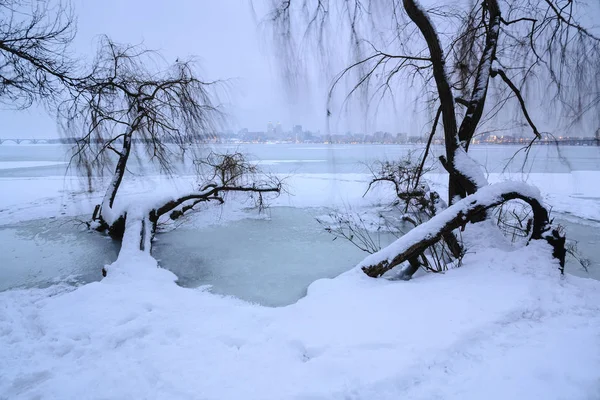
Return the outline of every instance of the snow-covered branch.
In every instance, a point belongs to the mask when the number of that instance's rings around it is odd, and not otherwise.
[[[441,239],[443,235],[465,225],[470,222],[477,221],[477,216],[489,209],[495,207],[508,201],[517,199],[524,201],[530,205],[533,211],[533,219],[531,239],[546,239],[555,249],[555,256],[564,266],[564,238],[555,230],[551,229],[548,212],[542,203],[539,191],[528,184],[516,182],[505,182],[482,187],[474,194],[467,197],[456,203],[424,223],[416,227],[387,247],[369,256],[359,265],[366,274],[372,277],[378,277],[395,267],[420,255],[429,247]]]
[[[467,150],[469,143],[473,136],[482,116],[487,94],[492,68],[492,63],[496,56],[501,19],[501,12],[497,0],[486,0],[485,2],[489,17],[484,48],[481,55],[477,69],[473,90],[465,116],[460,126],[458,133],[459,140],[464,143]]]
[[[277,183],[273,186],[258,186],[254,185],[250,186],[220,186],[210,185],[203,191],[188,194],[167,202],[151,211],[151,219],[154,223],[162,216],[174,210],[178,207],[189,201],[193,201],[194,204],[198,204],[199,202],[215,200],[222,202],[223,201],[219,194],[223,192],[241,192],[264,193],[280,193],[281,189],[281,183]]]

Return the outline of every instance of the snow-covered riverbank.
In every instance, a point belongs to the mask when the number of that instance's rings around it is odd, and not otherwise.
[[[27,220],[52,217],[88,215],[104,192],[87,193],[85,181],[74,177],[52,176],[51,177],[7,178],[0,178],[0,188],[4,195],[0,199],[0,225]],[[379,190],[366,197],[362,197],[370,175],[345,173],[346,174],[306,174],[282,175],[287,192],[270,203],[274,206],[309,207],[323,207],[366,206],[386,201],[380,196],[385,196],[386,190]],[[600,181],[600,171],[575,171],[571,173],[492,174],[487,177],[491,184],[509,179],[528,182],[538,187],[545,199],[552,207],[553,211],[600,222],[600,186],[595,183]],[[123,186],[123,191],[131,196],[157,197],[182,193],[195,187],[195,178],[190,176],[173,179],[156,176],[139,179],[130,176]],[[442,174],[428,174],[427,177],[439,191],[443,192],[447,176]],[[227,213],[222,213],[219,218],[226,217]],[[233,209],[239,209],[239,205],[233,205]]]
[[[469,250],[462,268],[438,275],[424,275],[406,283],[371,279],[355,268],[333,279],[318,280],[310,285],[307,296],[292,305],[278,308],[264,307],[200,290],[177,287],[174,274],[156,267],[155,261],[141,254],[115,263],[106,279],[76,288],[59,284],[45,289],[10,290],[0,293],[0,398],[63,398],[344,399],[395,399],[400,398],[487,399],[591,399],[600,395],[600,281],[560,275],[543,242],[515,249],[491,232],[486,225],[465,230]],[[3,193],[12,193],[0,199],[0,225],[44,217],[88,215],[100,195],[83,193],[76,182],[58,178],[0,179]],[[365,174],[304,174],[288,178],[289,193],[273,201],[274,206],[359,208],[383,202],[382,192],[363,198]],[[588,203],[600,198],[591,184],[576,188],[572,174],[530,175],[530,179],[539,184],[546,199],[573,214],[600,220]],[[194,183],[192,178],[172,181],[157,178],[143,183],[134,180],[125,189],[130,196],[160,196],[174,188],[184,190]],[[249,216],[242,203],[231,202],[218,212],[199,213],[185,221],[190,227],[217,224]],[[434,181],[441,182],[443,178],[431,176]]]

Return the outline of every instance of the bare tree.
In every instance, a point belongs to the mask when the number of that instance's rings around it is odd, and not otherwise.
[[[75,31],[74,19],[69,6],[56,2],[52,7],[48,1],[20,0],[0,0],[0,103],[10,108],[26,108],[40,100],[55,100],[60,93],[74,82],[73,76],[77,65],[70,56],[68,48],[74,37]]]
[[[258,206],[264,206],[263,193],[279,193],[281,185],[278,179],[260,174],[259,170],[241,154],[213,154],[201,161],[203,174],[198,181],[198,189],[176,197],[172,196],[150,206],[117,205],[121,186],[133,155],[157,164],[169,174],[181,155],[194,156],[194,146],[213,134],[223,115],[214,95],[219,82],[202,81],[196,74],[193,61],[178,61],[168,67],[159,54],[138,46],[120,45],[105,37],[100,40],[98,52],[91,65],[85,68],[70,55],[69,46],[75,35],[74,19],[69,6],[44,0],[0,0],[0,102],[12,108],[26,108],[39,100],[57,109],[63,132],[69,138],[77,138],[70,165],[79,168],[88,179],[89,189],[94,175],[112,167],[112,174],[101,203],[96,206],[92,217],[94,226],[99,230],[107,230],[115,237],[122,238],[127,235],[130,239],[121,248],[149,252],[152,236],[161,217],[178,218],[201,203],[213,201],[223,202],[227,192],[240,192],[254,195]]]
[[[222,193],[234,191],[255,193],[280,192],[279,182],[275,180],[263,181],[259,179],[242,180],[243,177],[256,176],[248,161],[240,155],[213,156],[203,161],[205,165],[209,164],[214,173],[200,182],[198,190],[175,198],[164,199],[163,204],[156,204],[133,215],[128,204],[117,205],[121,186],[131,157],[135,154],[159,165],[163,171],[170,173],[175,163],[180,159],[179,154],[191,144],[197,144],[214,134],[215,125],[223,116],[210,91],[219,83],[204,81],[196,76],[192,62],[178,60],[168,68],[160,69],[164,62],[158,54],[137,46],[120,45],[105,37],[101,40],[99,50],[88,77],[79,81],[75,87],[73,96],[62,103],[60,109],[65,134],[77,138],[71,162],[89,175],[113,166],[112,175],[101,203],[96,206],[93,217],[97,230],[108,230],[114,237],[123,237],[130,218],[141,221],[140,250],[150,251],[149,244],[144,247],[146,232],[153,233],[159,218],[168,214],[175,219],[201,202],[212,201],[224,202]]]
[[[408,229],[415,227],[429,220],[445,209],[446,205],[437,192],[432,191],[423,176],[432,169],[414,161],[411,151],[407,156],[398,161],[378,161],[369,167],[372,176],[364,195],[368,194],[376,185],[388,185],[392,187],[395,195],[394,200],[379,216],[380,223],[375,228],[369,224],[359,215],[348,213],[331,212],[327,219],[318,219],[319,223],[324,226],[325,230],[336,238],[342,238],[349,241],[362,250],[372,254],[381,250],[379,235],[382,231],[399,237],[405,234]],[[409,279],[418,267],[430,272],[441,272],[447,270],[449,265],[460,265],[464,252],[458,240],[451,230],[443,233],[440,241],[431,245],[419,254],[407,258],[411,267],[397,276],[401,279]],[[373,230],[378,235],[375,239]]]
[[[466,5],[457,4],[425,8],[416,0],[389,0],[378,2],[367,0],[273,0],[269,18],[279,39],[291,36],[293,23],[301,22],[308,32],[317,32],[319,40],[333,18],[343,20],[334,26],[347,28],[354,61],[334,78],[329,96],[330,102],[336,88],[346,79],[355,79],[347,97],[359,92],[371,99],[390,95],[406,81],[419,81],[425,95],[424,102],[437,110],[426,151],[427,157],[437,123],[441,120],[446,152],[439,160],[449,174],[448,203],[452,204],[488,185],[482,170],[468,155],[469,146],[478,129],[487,121],[505,110],[508,103],[514,101],[521,111],[519,118],[531,128],[532,141],[542,136],[526,106],[535,98],[532,88],[541,82],[553,105],[572,121],[600,113],[600,85],[596,77],[600,64],[600,37],[582,25],[578,19],[585,11],[581,2],[568,0],[475,0]],[[565,246],[558,230],[551,229],[548,217],[532,197],[512,192],[496,194],[495,201],[486,203],[497,205],[509,199],[520,198],[532,206],[535,215],[533,231],[535,238],[547,238],[557,247]],[[477,221],[485,218],[488,206],[462,209],[464,221]],[[456,225],[450,224],[445,231],[433,234],[434,242],[465,222]],[[431,239],[423,238],[413,247],[420,252],[430,244]],[[555,252],[564,263],[564,249],[557,248]]]

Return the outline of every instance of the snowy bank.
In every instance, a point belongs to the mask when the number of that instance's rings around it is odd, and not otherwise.
[[[0,178],[0,192],[10,194],[10,196],[0,196],[0,225],[27,220],[60,216],[85,216],[90,218],[95,205],[102,199],[104,192],[86,193],[86,182],[76,178],[59,176],[61,177],[25,178]],[[363,198],[363,194],[371,177],[367,174],[345,174],[298,174],[291,177],[281,176],[290,194],[283,194],[271,204],[275,206],[310,207],[330,207],[365,206],[393,200],[393,195],[385,186],[375,187],[375,191]],[[591,183],[600,181],[600,171],[574,171],[570,173],[491,174],[487,177],[490,183],[502,182],[508,179],[527,182],[538,187],[547,203],[552,206],[554,212],[566,213],[578,217],[600,221],[600,186]],[[192,176],[179,177],[172,179],[156,176],[142,179],[132,177],[124,183],[122,190],[125,200],[129,197],[162,198],[188,192],[196,188],[196,179]],[[433,187],[441,193],[445,192],[444,188],[447,184],[447,175],[439,174],[428,174],[427,178],[433,182]]]

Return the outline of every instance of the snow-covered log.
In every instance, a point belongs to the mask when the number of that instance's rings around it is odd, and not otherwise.
[[[256,185],[248,186],[230,186],[228,185],[218,186],[214,184],[206,185],[200,192],[191,193],[169,201],[154,209],[150,213],[150,220],[155,223],[163,215],[176,210],[175,214],[171,213],[171,218],[175,219],[182,215],[185,211],[189,210],[197,204],[201,202],[216,201],[223,203],[223,199],[219,193],[232,192],[270,193],[279,193],[281,189],[281,185],[278,181],[271,186],[260,186]],[[175,209],[181,206],[180,210]]]
[[[150,255],[153,232],[153,225],[150,220],[147,213],[143,207],[133,207],[125,214],[119,220],[123,227],[121,246],[119,253],[119,258],[126,259],[130,259],[142,253]],[[105,266],[102,270],[102,276],[107,276],[107,269]]]
[[[275,182],[270,186],[262,185],[240,186],[219,185],[213,184],[205,185],[201,190],[174,198],[165,198],[148,203],[141,202],[128,205],[121,205],[110,207],[96,205],[93,218],[96,223],[95,228],[102,231],[107,231],[113,238],[122,239],[129,221],[133,217],[129,209],[135,209],[135,218],[139,220],[147,219],[153,232],[157,222],[160,217],[167,214],[174,220],[191,210],[199,203],[215,201],[225,203],[222,194],[228,192],[245,192],[262,194],[267,193],[279,193],[281,189],[280,182]],[[102,214],[98,211],[102,209]]]
[[[367,257],[359,266],[368,276],[377,277],[406,261],[413,260],[446,234],[469,223],[478,221],[478,216],[489,209],[515,199],[522,200],[531,206],[533,213],[533,219],[531,240],[544,239],[548,241],[554,249],[553,256],[559,260],[561,267],[564,267],[564,239],[557,230],[552,228],[548,213],[542,202],[539,192],[535,187],[521,182],[505,182],[482,187],[474,194],[459,201],[428,221],[416,227],[384,249]],[[407,279],[415,272],[416,268],[408,268],[411,272]]]
[[[119,257],[123,254],[132,253],[136,254],[141,253],[150,254],[152,240],[158,220],[162,215],[170,214],[170,219],[175,219],[194,208],[198,203],[214,201],[224,202],[222,194],[228,192],[275,193],[280,193],[281,185],[278,181],[271,186],[264,185],[236,186],[210,184],[206,185],[200,190],[175,198],[164,198],[158,201],[133,203],[123,207],[109,208],[112,219],[108,222],[102,218],[96,229],[107,229],[111,236],[120,239],[122,244]],[[96,206],[95,216],[101,206]],[[107,272],[105,267],[102,272],[105,277]]]

